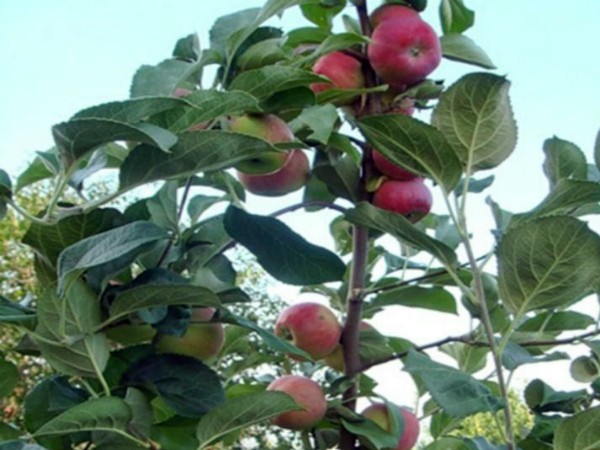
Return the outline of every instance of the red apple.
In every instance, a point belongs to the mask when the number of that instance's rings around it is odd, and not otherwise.
[[[374,164],[379,171],[384,175],[392,179],[405,181],[410,180],[417,178],[417,175],[395,164],[387,159],[383,154],[376,150],[373,150],[372,155]]]
[[[224,332],[222,324],[218,323],[208,323],[214,314],[215,308],[198,308],[193,311],[188,327],[184,335],[180,337],[164,334],[159,336],[156,341],[156,348],[161,353],[175,353],[194,357],[201,360],[207,360],[217,355],[221,349],[224,343]]]
[[[242,116],[231,118],[227,124],[227,128],[231,131],[256,137],[263,139],[271,143],[290,142],[294,140],[294,135],[287,123],[278,117],[272,114],[246,114]],[[265,174],[273,172],[281,168],[286,162],[288,158],[289,152],[269,151],[250,159],[243,161],[235,167],[241,172],[252,174]]]
[[[384,82],[397,87],[410,86],[426,78],[439,64],[441,60],[441,47],[439,38],[432,27],[418,17],[392,18],[381,23],[375,29],[371,37],[372,41],[368,48],[368,58],[372,67]]]
[[[404,420],[404,425],[403,432],[398,442],[397,446],[392,449],[394,450],[411,450],[416,443],[419,435],[420,429],[419,421],[413,413],[406,409],[400,407],[400,410]],[[391,431],[391,426],[388,415],[388,407],[382,403],[374,403],[365,409],[362,413],[363,416],[371,420],[384,430]]]
[[[408,18],[420,18],[419,13],[414,9],[408,6],[393,4],[384,4],[373,11],[370,17],[371,27],[374,29],[383,22],[393,19],[399,18],[403,19]]]
[[[332,88],[343,89],[361,89],[364,85],[364,78],[360,61],[355,58],[340,51],[336,51],[319,57],[313,66],[313,72],[317,74],[330,78],[331,82],[314,83],[309,86],[316,93],[321,92]]]
[[[318,303],[306,302],[293,305],[283,310],[276,322],[275,329],[276,335],[290,339],[293,344],[307,353],[314,359],[321,359],[334,351],[340,340],[342,328],[335,314],[327,307]]]
[[[307,181],[309,176],[309,161],[303,150],[297,149],[286,153],[287,158],[284,162],[283,166],[273,172],[262,174],[251,174],[238,171],[238,179],[247,190],[253,194],[265,196],[281,196],[297,190],[303,187]]]
[[[281,414],[272,419],[272,423],[280,427],[293,430],[300,430],[313,427],[324,417],[327,407],[327,403],[322,389],[316,382],[304,376],[292,375],[285,375],[272,382],[266,389],[270,391],[281,391],[291,396],[298,405],[305,409],[302,411],[292,411]]]
[[[432,197],[431,193],[425,184],[423,178],[416,178],[406,181],[390,180],[384,181],[374,194],[372,203],[377,207],[404,215],[410,222],[416,222],[429,213],[432,205]]]

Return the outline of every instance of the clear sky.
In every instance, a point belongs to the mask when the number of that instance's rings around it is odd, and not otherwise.
[[[209,27],[218,16],[241,9],[263,5],[261,0],[105,0],[101,1],[63,0],[0,0],[0,166],[15,177],[36,150],[45,150],[52,145],[50,126],[68,118],[82,108],[108,101],[127,98],[131,76],[140,65],[156,63],[169,56],[176,39],[196,31],[203,43],[207,43]],[[600,0],[464,0],[476,13],[476,25],[466,34],[484,48],[498,67],[497,73],[507,75],[512,82],[511,97],[519,127],[519,143],[514,155],[496,171],[496,184],[487,192],[508,209],[518,211],[533,207],[548,191],[542,170],[543,154],[541,148],[544,139],[555,135],[577,143],[591,160],[593,143],[600,124],[600,50]],[[442,325],[439,335],[432,335],[432,323],[447,324],[447,318],[433,318],[426,325],[412,329],[418,342],[427,342],[465,329],[450,330]],[[468,66],[445,61],[433,75],[451,82],[471,70]],[[440,30],[437,14],[438,0],[431,0],[425,16],[436,29]],[[286,14],[281,24],[287,28],[305,24],[298,15]],[[476,213],[489,218],[489,212],[483,202],[473,202]],[[296,228],[310,233],[313,222],[296,222]],[[481,241],[485,250],[490,243],[490,233],[484,229]],[[410,311],[407,323],[419,323],[417,312]],[[268,211],[276,209],[271,204],[263,208]]]

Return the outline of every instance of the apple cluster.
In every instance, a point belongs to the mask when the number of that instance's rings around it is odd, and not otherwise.
[[[321,360],[330,367],[340,372],[344,371],[343,347],[340,342],[342,327],[334,312],[322,304],[311,302],[304,302],[287,307],[280,314],[275,326],[275,334],[287,340],[316,360]],[[272,421],[275,425],[292,430],[301,430],[314,427],[325,417],[327,401],[320,385],[306,376],[294,375],[285,375],[271,382],[267,389],[285,392],[293,398],[302,410],[289,412],[276,416]],[[394,450],[410,450],[416,443],[420,429],[417,417],[407,409],[399,408],[404,422],[403,431]],[[388,432],[392,432],[392,424],[389,418],[388,407],[386,403],[373,403],[360,414]],[[360,331],[373,330],[372,325],[363,321],[360,325]],[[292,358],[298,360],[296,355],[288,355]],[[364,442],[369,449],[370,443]]]

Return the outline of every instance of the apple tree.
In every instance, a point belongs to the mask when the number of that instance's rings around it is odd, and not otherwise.
[[[0,449],[205,449],[235,445],[251,426],[290,429],[306,449],[408,449],[422,444],[426,449],[579,450],[600,448],[600,330],[597,319],[572,307],[599,290],[600,237],[587,223],[598,212],[600,141],[596,145],[593,165],[576,144],[553,137],[544,143],[543,167],[550,191],[533,210],[516,214],[489,200],[489,213],[495,218],[494,245],[483,254],[475,254],[471,201],[494,181],[484,174],[502,164],[516,147],[517,131],[509,96],[510,80],[494,73],[493,61],[464,32],[474,25],[474,13],[460,0],[439,1],[440,28],[423,20],[424,0],[399,0],[380,5],[366,0],[268,0],[262,8],[234,12],[217,20],[210,31],[210,43],[202,48],[195,34],[177,40],[171,57],[153,66],[144,65],[133,75],[131,98],[92,106],[51,127],[55,145],[15,178],[0,170],[0,213],[10,208],[30,221],[22,240],[34,253],[37,291],[30,306],[5,292],[0,299],[0,323],[25,333],[17,351],[42,357],[54,370],[25,395],[23,424],[2,423]],[[237,284],[231,250],[244,246],[268,274],[282,283],[321,295],[324,301],[284,306],[273,328],[240,312],[255,308],[247,292]],[[405,335],[384,336],[367,320],[397,305],[471,317],[471,325],[464,333],[429,342],[411,342]],[[575,391],[559,391],[539,377],[524,388],[524,399],[534,418],[531,428],[517,429],[509,402],[512,377],[518,367],[572,358],[570,375],[584,387]],[[379,396],[367,369],[400,360],[420,400],[416,410]],[[298,209],[315,216],[314,224],[331,235],[335,250],[314,244],[280,219]],[[495,417],[500,437],[494,444],[482,436],[456,437],[464,420],[482,412]],[[55,187],[45,206],[31,213],[21,206],[18,194],[21,188],[50,178]],[[247,207],[246,196],[285,197],[299,191],[303,199],[261,216]],[[435,80],[435,70],[443,58],[477,67],[476,71],[446,84]],[[92,195],[96,173],[107,170],[117,175],[119,185],[101,197]],[[276,26],[275,18],[290,9],[300,9],[306,26],[285,31]],[[16,382],[13,364],[0,359],[0,395],[9,395]],[[430,124],[411,116],[416,110],[432,110]],[[442,198],[445,214],[431,212],[433,198]],[[324,211],[336,214],[331,223],[323,222]],[[389,240],[400,242],[400,251],[390,251]],[[114,204],[134,191],[136,199]],[[563,350],[576,347],[577,357]],[[432,439],[418,443],[420,433]]]

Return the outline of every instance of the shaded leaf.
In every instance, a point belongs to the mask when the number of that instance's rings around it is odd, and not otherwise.
[[[510,83],[504,77],[483,73],[472,73],[463,77],[447,89],[442,95],[432,115],[432,124],[440,130],[455,150],[463,165],[472,171],[494,168],[512,153],[516,145],[517,135],[517,128],[508,94]]]
[[[502,401],[493,395],[489,387],[465,373],[451,367],[440,364],[411,349],[405,361],[405,370],[418,377],[425,385],[435,401],[449,414],[454,417],[461,418],[479,412],[495,412],[503,407]]]
[[[8,396],[11,394],[14,388],[21,377],[19,370],[15,364],[0,357],[0,398]]]
[[[529,221],[507,232],[499,244],[498,253],[499,287],[503,303],[509,311],[520,315],[528,311],[553,307],[564,307],[579,300],[594,290],[598,281],[598,273],[596,269],[600,263],[600,237],[589,229],[586,224],[570,217],[548,217]]]
[[[135,72],[130,89],[130,96],[133,98],[137,97],[156,96],[167,96],[171,95],[177,86],[190,75],[193,65],[188,62],[172,59],[168,59],[154,66],[150,65],[143,65]]]
[[[472,27],[474,23],[475,13],[464,5],[463,0],[443,0],[440,4],[440,16],[443,32],[444,34],[453,33],[461,33]]]
[[[289,284],[298,285],[317,284],[332,281],[338,281],[343,278],[346,268],[344,262],[334,253],[324,248],[313,245],[297,234],[282,222],[274,218],[249,214],[238,208],[231,206],[226,211],[224,223],[229,235],[256,255],[258,261],[265,270],[279,280]]]
[[[231,432],[264,422],[282,413],[301,409],[291,397],[285,393],[272,391],[267,391],[253,394],[233,397],[203,416],[198,424],[197,437],[200,443],[199,449],[204,448],[211,442]]]
[[[544,171],[552,186],[556,185],[560,180],[572,178],[582,180],[587,180],[587,162],[584,154],[579,147],[568,141],[556,137],[545,140],[543,150],[546,156],[543,166]]]
[[[506,346],[502,354],[502,363],[509,371],[513,371],[520,366],[529,364],[569,359],[568,353],[560,352],[548,353],[541,356],[534,356],[525,348],[513,342],[509,342]]]
[[[402,167],[411,172],[430,177],[448,191],[452,190],[460,179],[462,172],[462,167],[455,151],[444,135],[430,125],[408,116],[399,114],[386,114],[388,115],[370,116],[362,118],[357,124],[369,143],[393,163]]]
[[[11,323],[31,328],[35,326],[36,318],[35,309],[25,307],[17,303],[0,296],[0,323]]]
[[[595,407],[579,413],[573,416],[565,419],[556,429],[554,440],[554,450],[594,450],[600,448],[600,407]]]
[[[355,224],[382,231],[388,233],[413,247],[426,251],[438,259],[447,266],[454,266],[457,262],[457,257],[453,250],[445,244],[432,238],[419,230],[405,218],[398,214],[377,208],[365,202],[361,202],[357,206],[346,213],[347,220]]]
[[[309,71],[297,68],[286,66],[275,66],[277,65],[243,72],[234,79],[230,86],[230,90],[236,90],[243,91],[251,95],[260,100],[270,97],[275,93],[299,87],[307,86],[312,83],[324,81],[321,77]]]

